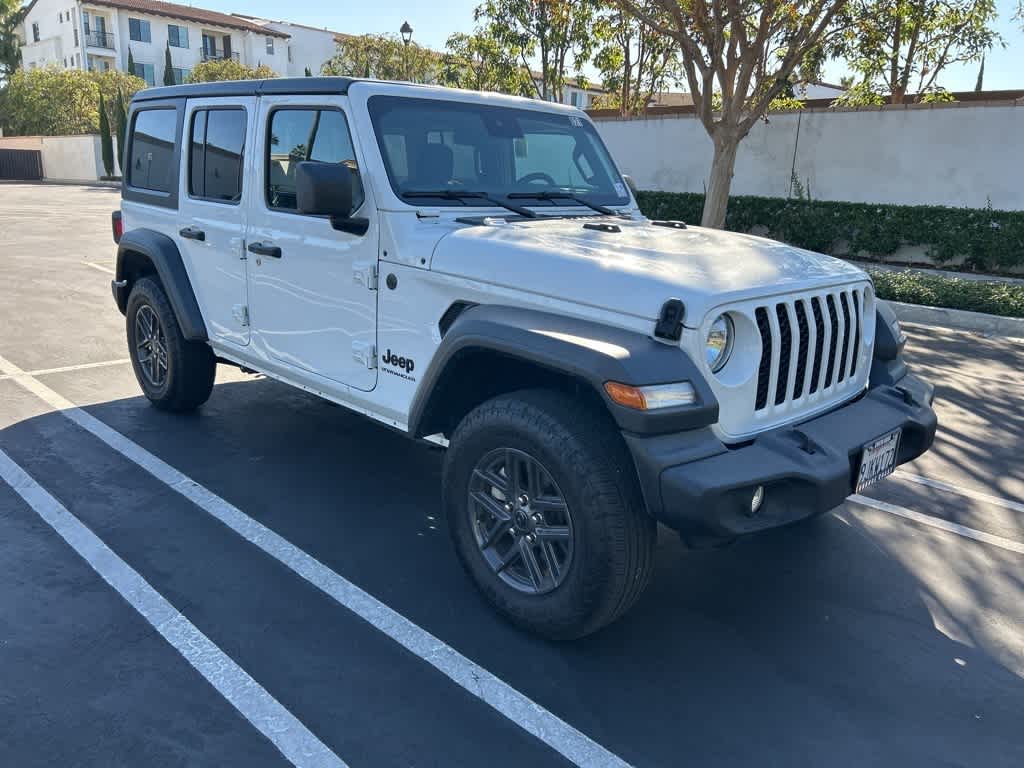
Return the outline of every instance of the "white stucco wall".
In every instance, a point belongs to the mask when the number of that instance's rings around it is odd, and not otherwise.
[[[72,136],[28,136],[0,138],[0,149],[31,149],[41,151],[44,178],[50,180],[95,181],[105,174],[102,162],[101,143],[98,135],[74,135]],[[116,163],[118,155],[116,137],[112,137],[113,141],[115,162],[115,173],[120,173]]]
[[[828,111],[818,110],[770,115],[768,123],[759,122],[740,146],[732,189],[734,195],[787,196],[794,162],[797,176],[813,198],[844,201],[984,207],[989,199],[996,209],[1024,210],[1024,103],[1013,105],[972,105]],[[692,115],[627,120],[598,120],[597,127],[623,172],[632,175],[640,189],[703,192],[707,180],[713,147],[701,123]]]

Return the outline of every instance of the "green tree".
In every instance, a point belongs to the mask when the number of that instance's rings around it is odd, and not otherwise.
[[[309,67],[307,65],[304,69],[304,76],[307,77],[312,77],[312,73]]]
[[[680,0],[616,0],[624,9],[657,32],[673,39],[679,47],[683,71],[697,114],[713,143],[713,154],[702,216],[702,225],[723,228],[738,146],[777,97],[788,93],[795,83],[814,78],[844,27],[838,16],[848,0],[790,0],[784,3],[770,0]],[[715,109],[715,93],[720,94],[720,108]]]
[[[654,93],[678,86],[682,76],[681,62],[676,44],[671,38],[661,34],[616,6],[611,6],[600,13],[593,29],[601,42],[593,61],[601,76],[602,86],[608,92],[596,101],[595,106],[616,109],[624,116],[644,113]],[[650,3],[649,11],[658,16],[664,15],[662,11]]]
[[[115,97],[114,124],[116,132],[119,163],[123,171],[124,166],[123,161],[125,145],[125,140],[127,132],[127,105],[125,99],[125,93],[120,89],[118,89]]]
[[[163,84],[166,86],[175,85],[176,83],[174,75],[174,71],[169,42],[165,45],[165,57],[163,79]]]
[[[534,87],[529,71],[492,37],[478,30],[474,34],[456,33],[447,38],[446,53],[442,57],[438,80],[441,85],[479,91],[489,91],[521,96],[533,96]]]
[[[142,79],[113,70],[102,73],[52,67],[29,70],[20,69],[13,74],[6,90],[4,109],[6,123],[13,134],[34,135],[69,135],[98,132],[100,128],[98,104],[102,92],[108,124],[116,124],[117,115],[113,106],[120,92],[126,97],[146,86]]]
[[[268,66],[260,64],[255,68],[249,67],[231,59],[222,59],[220,60],[209,60],[196,65],[191,71],[188,81],[192,83],[256,79],[266,79],[278,77],[276,72]]]
[[[132,51],[130,45],[128,49],[127,62],[127,71],[134,75],[135,73],[135,65]]]
[[[533,95],[544,100],[564,101],[564,90],[570,64],[577,79],[585,85],[581,70],[590,59],[597,40],[592,29],[597,0],[486,0],[474,11],[474,18],[480,25],[479,32],[495,40],[502,50],[524,68],[529,69],[532,61],[538,61],[540,68],[539,76],[533,84]]]
[[[415,82],[431,82],[435,79],[439,63],[437,54],[413,42],[407,45],[393,35],[363,35],[346,37],[338,41],[336,54],[322,66],[322,74],[358,77],[370,77],[379,79]]]
[[[18,36],[18,30],[27,12],[27,6],[21,9],[19,0],[0,0],[0,86],[6,83],[14,72],[20,65],[21,60],[20,49],[21,43]]]
[[[98,130],[98,109],[99,88],[96,80],[87,72],[49,67],[29,70],[18,69],[10,78],[5,99],[6,121],[13,134],[32,135],[58,135],[92,133]]]
[[[108,177],[112,176],[114,171],[114,154],[109,122],[107,116],[107,112],[102,91],[100,92],[98,108],[99,120],[99,129],[101,144],[101,153],[102,161],[105,171],[105,175]]]
[[[851,0],[847,11],[851,20],[841,50],[867,90],[887,94],[890,103],[901,104],[909,91],[922,95],[939,89],[938,77],[949,65],[978,61],[990,49],[1002,41],[992,26],[997,17],[995,0]]]

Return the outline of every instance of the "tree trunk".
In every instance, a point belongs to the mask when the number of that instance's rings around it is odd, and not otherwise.
[[[739,141],[730,137],[715,137],[714,142],[714,151],[709,180],[703,211],[701,226],[721,229],[724,227],[731,184]]]

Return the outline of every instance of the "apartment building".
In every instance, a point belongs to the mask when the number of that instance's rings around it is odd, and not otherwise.
[[[232,14],[237,17],[264,28],[288,35],[286,54],[288,76],[303,76],[307,69],[314,76],[320,74],[322,66],[336,54],[338,42],[349,35],[325,29],[281,20],[272,20],[241,14]]]
[[[26,69],[53,65],[84,70],[127,70],[130,51],[135,73],[151,85],[164,83],[165,50],[170,47],[173,78],[181,83],[197,63],[213,59],[233,59],[248,66],[267,65],[280,75],[288,75],[289,34],[253,22],[243,17],[157,0],[33,0],[24,19],[22,62]]]

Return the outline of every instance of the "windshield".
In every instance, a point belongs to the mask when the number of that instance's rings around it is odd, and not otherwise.
[[[410,202],[423,202],[440,206],[488,205],[487,197],[507,202],[511,199],[530,207],[628,205],[628,191],[591,122],[577,115],[443,100],[385,96],[374,96],[369,101],[369,111],[392,188],[398,196]]]

